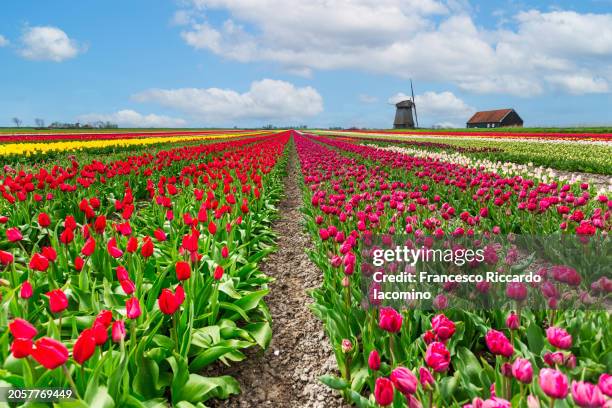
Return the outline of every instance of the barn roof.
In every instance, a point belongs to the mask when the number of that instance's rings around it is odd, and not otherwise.
[[[494,123],[501,122],[509,113],[513,111],[513,109],[501,109],[497,110],[483,111],[477,112],[469,119],[467,123]]]

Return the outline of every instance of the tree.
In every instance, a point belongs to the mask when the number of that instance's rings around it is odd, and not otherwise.
[[[20,127],[22,123],[21,119],[20,119],[17,117],[13,117],[12,120],[18,128]]]
[[[36,118],[35,121],[36,127],[41,128],[43,128],[45,126],[45,122],[44,119],[38,118]]]

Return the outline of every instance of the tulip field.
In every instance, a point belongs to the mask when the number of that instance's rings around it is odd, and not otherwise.
[[[309,315],[320,323],[335,363],[333,369],[315,380],[343,398],[343,404],[361,407],[464,407],[479,408],[612,407],[612,254],[610,244],[612,193],[606,180],[612,176],[610,135],[571,136],[539,135],[536,142],[519,135],[479,140],[475,133],[405,137],[352,132],[244,131],[210,131],[0,136],[0,407],[176,407],[239,406],[234,398],[252,391],[241,386],[240,367],[268,349],[285,328],[276,326],[268,299],[292,295],[280,292],[283,275],[272,278],[261,271],[280,240],[276,226],[288,182],[300,186],[302,218],[293,219],[312,244],[305,250],[320,277],[320,286],[310,291]],[[501,275],[534,273],[539,282],[478,283],[468,287],[468,305],[457,306],[459,284],[441,285],[427,305],[408,301],[388,304],[375,297],[382,287],[371,280],[375,272],[387,276],[405,273],[394,263],[380,269],[370,263],[370,254],[394,241],[429,247],[446,244],[446,239],[467,239],[484,252],[485,266]],[[592,173],[604,181],[596,186],[581,178],[560,177],[555,171]],[[267,373],[262,364],[261,375],[273,382],[292,373]],[[295,407],[281,398],[265,406]],[[576,248],[579,256],[567,256],[569,247]],[[289,278],[294,266],[280,268]],[[293,358],[300,350],[285,350]],[[289,362],[299,368],[300,357]]]

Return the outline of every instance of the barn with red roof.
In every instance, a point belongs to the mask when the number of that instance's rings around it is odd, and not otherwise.
[[[523,127],[523,121],[514,109],[508,108],[510,109],[502,109],[476,112],[467,122],[467,128],[487,128],[510,127]]]

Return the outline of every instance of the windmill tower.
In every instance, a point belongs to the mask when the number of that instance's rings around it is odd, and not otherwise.
[[[414,93],[412,84],[411,80],[411,88],[412,98],[410,99],[403,100],[395,104],[396,108],[396,113],[394,123],[394,129],[400,129],[415,128],[415,120],[413,119],[412,110],[414,109],[415,116],[416,120],[416,125],[418,128],[418,116],[416,116],[416,106],[414,100]]]

